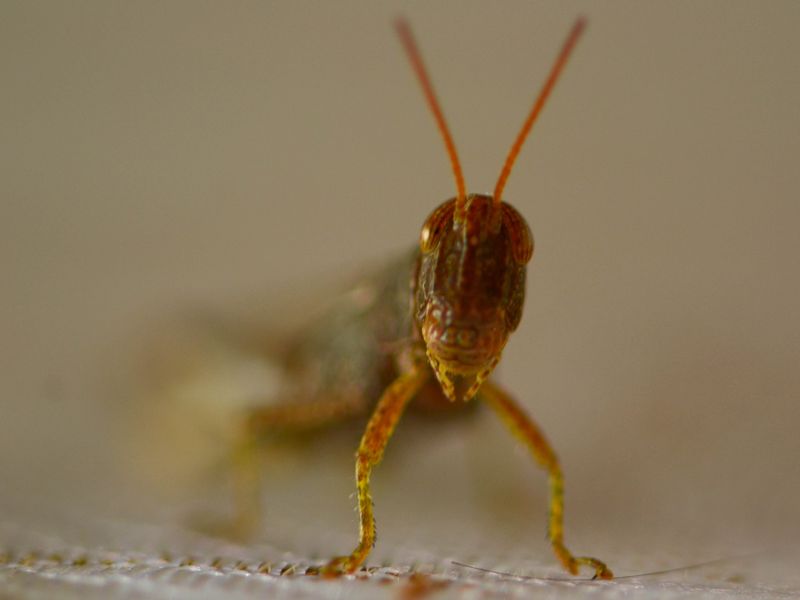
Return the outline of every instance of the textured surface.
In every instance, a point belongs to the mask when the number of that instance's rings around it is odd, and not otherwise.
[[[454,583],[434,591],[443,597],[500,595],[670,597],[698,594],[764,598],[797,595],[800,488],[800,328],[798,132],[800,128],[800,5],[796,2],[618,2],[611,4],[506,2],[501,12],[488,3],[182,3],[32,2],[0,2],[0,366],[0,598],[215,597],[368,597],[413,595],[405,574],[410,566]],[[521,581],[454,567],[451,560],[543,577],[562,577],[544,541],[545,478],[488,413],[453,424],[404,419],[374,480],[379,543],[368,564],[401,572],[399,583],[271,575],[289,562],[304,565],[350,549],[356,539],[351,458],[359,432],[351,429],[274,450],[264,465],[264,522],[248,540],[232,544],[193,525],[231,512],[223,421],[209,407],[161,406],[141,394],[140,357],[162,366],[141,341],[169,331],[172,320],[232,318],[284,325],[318,302],[327,282],[400,252],[416,240],[425,215],[454,192],[445,154],[389,22],[401,9],[413,25],[458,145],[470,191],[491,190],[509,145],[564,35],[579,11],[590,19],[587,31],[510,178],[505,197],[528,219],[536,239],[525,312],[499,366],[499,378],[538,419],[564,462],[567,542],[575,551],[603,557],[621,576],[725,559],[703,568],[614,583]],[[270,375],[269,369],[223,353],[200,385],[220,405]]]
[[[731,597],[750,598],[792,598],[800,594],[800,579],[793,568],[800,556],[766,553],[724,560],[665,573],[620,578],[611,583],[568,578],[559,572],[540,568],[535,576],[512,562],[492,562],[492,566],[508,573],[501,575],[464,567],[442,555],[409,563],[402,556],[385,566],[373,566],[352,576],[328,581],[303,574],[309,563],[308,559],[263,545],[244,547],[218,541],[172,527],[155,527],[151,524],[114,522],[84,523],[79,526],[61,527],[63,535],[56,535],[51,521],[46,535],[39,534],[28,523],[25,527],[3,526],[0,532],[2,542],[17,549],[0,557],[0,584],[9,597],[40,598],[255,598],[259,597],[294,598],[415,598],[432,596],[438,598],[552,597],[633,598]],[[485,565],[487,557],[473,559]],[[412,554],[425,557],[425,552]]]

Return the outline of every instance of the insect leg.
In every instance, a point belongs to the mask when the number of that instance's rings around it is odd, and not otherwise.
[[[274,433],[289,432],[294,433],[324,427],[334,423],[363,413],[365,409],[365,401],[360,395],[328,398],[318,400],[301,402],[288,402],[270,406],[265,406],[251,409],[247,415],[245,425],[247,438],[257,438]]]
[[[329,398],[303,402],[289,402],[268,406],[263,406],[251,409],[243,420],[238,442],[233,452],[233,469],[232,478],[235,513],[231,522],[211,525],[204,528],[237,540],[247,539],[252,532],[258,529],[261,523],[262,504],[261,483],[261,441],[270,435],[299,433],[322,428],[364,413],[367,406],[362,396],[349,397]]]
[[[417,363],[410,371],[401,375],[385,390],[374,411],[366,427],[356,455],[356,478],[360,524],[359,543],[350,555],[334,558],[320,570],[324,574],[349,573],[355,571],[364,561],[374,545],[375,539],[375,526],[373,512],[373,504],[369,486],[371,471],[381,460],[387,443],[409,401],[431,373],[424,363]]]
[[[613,572],[601,561],[591,557],[574,557],[564,544],[563,535],[563,500],[564,488],[562,472],[556,455],[539,427],[518,405],[506,392],[491,382],[485,382],[481,389],[480,396],[498,415],[515,436],[528,447],[536,461],[548,472],[550,492],[548,532],[548,537],[556,555],[566,569],[573,574],[578,574],[578,567],[583,564],[595,570],[595,578],[606,579],[613,579]]]

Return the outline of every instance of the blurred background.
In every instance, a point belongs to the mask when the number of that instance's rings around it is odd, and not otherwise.
[[[185,452],[172,438],[156,453],[159,423],[147,424],[140,365],[151,333],[184,314],[239,315],[266,323],[301,317],[295,305],[325,298],[338,279],[390,258],[415,243],[426,214],[455,191],[443,145],[391,26],[392,17],[410,18],[458,146],[469,190],[492,190],[502,161],[576,15],[587,15],[590,25],[512,173],[505,197],[527,217],[536,239],[523,323],[507,347],[498,377],[540,421],[562,459],[567,481],[567,538],[576,551],[596,554],[624,573],[793,546],[800,535],[800,277],[800,168],[800,6],[795,2],[511,2],[407,3],[5,2],[0,6],[0,223],[2,406],[0,421],[0,503],[7,518],[47,531],[55,510],[147,523],[180,523],[199,498],[212,510],[227,503],[222,477],[210,476],[206,493],[176,478],[169,490],[148,485],[147,470],[156,473]],[[516,564],[553,564],[544,540],[545,478],[488,413],[466,422],[402,425],[374,484],[380,538],[374,560],[403,556],[402,547],[471,560]],[[268,539],[277,549],[303,556],[344,552],[355,539],[351,441],[335,453],[315,444],[269,468]],[[138,443],[146,460],[130,467]]]

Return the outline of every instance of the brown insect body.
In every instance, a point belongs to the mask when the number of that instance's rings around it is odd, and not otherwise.
[[[417,263],[418,249],[414,249],[363,276],[330,303],[321,313],[303,328],[290,334],[280,357],[289,380],[299,387],[292,395],[298,404],[345,399],[363,415],[376,403],[382,392],[403,369],[417,342],[413,333],[413,323],[409,309],[409,285]]]
[[[453,142],[407,23],[398,21],[398,31],[446,145],[456,183],[457,196],[438,206],[425,221],[416,252],[377,275],[368,284],[357,287],[320,321],[306,330],[288,350],[285,368],[302,386],[294,396],[305,401],[299,407],[290,402],[251,411],[248,421],[250,433],[258,436],[281,428],[295,430],[328,424],[348,416],[365,414],[377,398],[356,454],[356,478],[360,528],[358,544],[349,555],[333,558],[320,571],[330,575],[353,572],[364,562],[375,542],[375,524],[369,479],[405,409],[415,400],[420,407],[464,406],[463,402],[476,396],[494,411],[548,473],[550,489],[548,537],[558,560],[574,575],[582,565],[594,569],[595,577],[610,579],[613,575],[603,562],[591,557],[576,557],[566,548],[563,537],[563,479],[558,459],[540,429],[512,397],[489,378],[511,333],[519,326],[524,301],[526,269],[533,253],[533,238],[525,219],[501,198],[510,169],[586,23],[580,18],[575,24],[508,155],[493,194],[468,194]]]

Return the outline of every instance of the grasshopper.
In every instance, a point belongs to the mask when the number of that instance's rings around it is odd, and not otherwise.
[[[408,23],[398,19],[396,28],[444,141],[456,183],[456,196],[437,207],[424,222],[417,249],[376,276],[364,293],[352,293],[350,301],[336,305],[324,319],[297,337],[286,354],[286,368],[305,383],[297,401],[251,409],[245,422],[250,440],[278,431],[300,431],[371,413],[357,451],[355,468],[360,526],[358,543],[350,554],[334,558],[318,570],[323,574],[352,573],[362,565],[375,543],[376,531],[370,487],[371,475],[408,404],[422,406],[462,406],[475,397],[489,405],[548,473],[550,490],[548,536],[553,551],[566,570],[577,575],[580,565],[593,568],[595,578],[612,579],[613,573],[600,559],[574,556],[565,545],[563,530],[563,480],[558,458],[538,426],[506,391],[490,379],[510,335],[520,324],[525,292],[526,270],[535,248],[531,231],[523,216],[503,199],[503,191],[516,158],[586,24],[584,19],[576,20],[507,157],[492,195],[467,192],[455,146]]]

